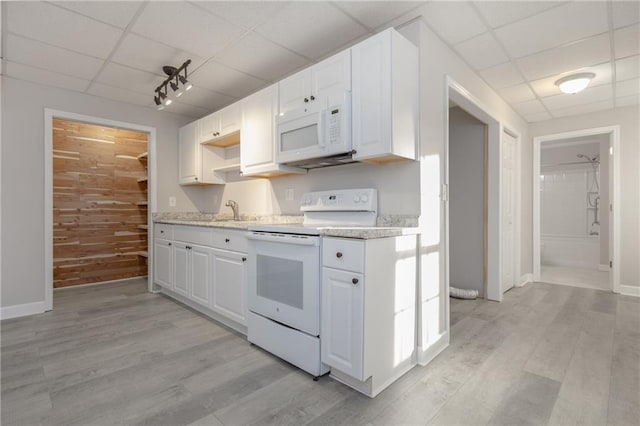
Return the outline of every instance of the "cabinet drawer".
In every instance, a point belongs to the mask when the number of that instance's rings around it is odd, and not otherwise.
[[[207,246],[211,246],[211,229],[202,227],[192,226],[175,226],[173,234],[174,240],[179,241]]]
[[[213,231],[212,246],[219,249],[228,250],[244,253],[248,252],[247,243],[247,239],[245,235],[246,231],[214,229]]]
[[[337,238],[324,238],[323,243],[323,265],[327,267],[356,272],[364,272],[364,241],[360,240]]]
[[[163,239],[168,240],[173,240],[173,225],[160,223],[154,223],[154,237]]]

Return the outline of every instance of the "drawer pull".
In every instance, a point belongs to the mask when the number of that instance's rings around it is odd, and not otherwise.
[[[337,252],[336,255],[337,258],[342,258],[343,254],[342,252]]]
[[[353,278],[352,280],[352,284],[356,285],[356,283],[357,285],[359,281],[358,278]]]
[[[168,246],[171,246],[172,244],[173,243],[168,243]]]
[[[247,260],[247,258],[246,257],[242,257],[242,262],[246,262]]]
[[[230,242],[230,239],[229,238],[225,238],[225,242],[228,243]]]

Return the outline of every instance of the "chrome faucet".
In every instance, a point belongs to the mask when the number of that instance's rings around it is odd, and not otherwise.
[[[232,200],[228,200],[225,205],[226,206],[231,208],[233,212],[233,220],[238,221],[239,219],[238,204],[236,201]]]

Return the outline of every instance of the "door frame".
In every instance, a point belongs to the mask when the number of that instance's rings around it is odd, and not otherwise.
[[[514,163],[516,168],[514,189],[517,206],[514,227],[514,244],[517,249],[514,258],[514,285],[522,285],[519,278],[521,268],[520,261],[520,194],[519,188],[521,164],[520,137],[519,133],[514,131],[515,127],[501,122],[493,112],[482,102],[447,74],[445,86],[445,114],[444,185],[442,197],[445,201],[445,208],[445,288],[448,293],[450,287],[449,216],[448,190],[449,182],[449,101],[453,101],[464,110],[487,126],[487,147],[488,163],[486,168],[488,183],[486,196],[488,201],[487,222],[487,280],[488,284],[485,298],[496,301],[503,301],[503,295],[501,279],[502,269],[501,219],[502,215],[502,176],[501,149],[502,133],[507,131],[516,137],[516,146]],[[447,316],[450,308],[447,303]]]
[[[609,255],[612,263],[610,283],[613,293],[620,293],[620,125],[613,125],[604,127],[592,128],[577,130],[534,137],[533,142],[533,250],[533,281],[540,281],[541,260],[540,245],[541,228],[540,217],[540,153],[542,144],[559,140],[571,138],[593,136],[607,134],[609,138],[610,155],[612,159],[609,165],[613,191],[610,195],[610,200],[613,210],[609,215],[611,233],[613,241],[609,248]]]
[[[44,307],[45,311],[53,310],[53,129],[52,122],[54,118],[85,123],[93,125],[126,129],[147,133],[149,137],[147,148],[148,152],[147,166],[149,179],[147,189],[148,204],[147,217],[148,228],[147,232],[148,244],[147,272],[148,278],[148,291],[153,291],[153,246],[152,242],[153,230],[152,214],[158,209],[155,194],[156,176],[156,129],[152,127],[136,124],[52,109],[44,108],[44,173],[45,177],[44,194],[44,265],[45,269],[44,292]]]

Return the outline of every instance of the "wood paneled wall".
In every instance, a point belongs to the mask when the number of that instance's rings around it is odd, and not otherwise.
[[[148,134],[143,133],[76,122],[53,119],[53,240],[54,288],[120,279],[146,275],[147,229],[147,181],[146,158],[138,159],[138,155],[147,151]]]

